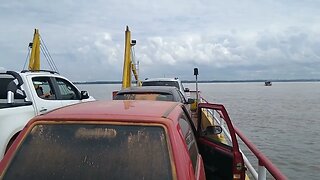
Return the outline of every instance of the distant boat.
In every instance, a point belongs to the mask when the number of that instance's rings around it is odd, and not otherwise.
[[[270,81],[265,81],[265,86],[272,86],[272,82]]]

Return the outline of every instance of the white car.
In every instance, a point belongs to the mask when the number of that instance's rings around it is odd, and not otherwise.
[[[64,77],[54,72],[44,71],[31,72],[27,71],[18,72],[12,71],[8,71],[4,72],[0,72],[0,151],[0,161],[13,141],[28,121],[35,116],[40,115],[57,108],[77,103],[94,100],[94,98],[89,96],[86,91],[81,91],[70,81]]]
[[[184,88],[182,83],[181,82],[179,78],[147,78],[142,82],[142,86],[173,86],[179,89],[181,93],[185,96],[186,99],[189,99],[186,97],[188,97],[185,92],[189,92],[189,90],[188,88]]]

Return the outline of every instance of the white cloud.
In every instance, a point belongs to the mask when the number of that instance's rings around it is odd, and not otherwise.
[[[0,31],[1,66],[11,70],[21,70],[25,61],[27,53],[27,45],[32,39],[33,28],[39,28],[42,37],[45,41],[58,67],[62,73],[74,80],[93,80],[97,79],[114,80],[121,80],[122,71],[125,26],[129,25],[132,32],[132,38],[138,40],[135,49],[135,55],[140,64],[141,74],[147,77],[168,75],[192,78],[191,69],[196,66],[203,70],[201,74],[204,79],[218,78],[223,79],[278,78],[318,78],[320,65],[320,42],[319,38],[320,3],[313,1],[256,1],[245,0],[240,2],[235,0],[217,1],[204,0],[200,1],[193,0],[135,1],[105,1],[99,0],[94,3],[83,1],[70,1],[44,2],[37,0],[33,0],[27,3],[18,1],[1,2],[0,7],[0,20],[2,24]]]

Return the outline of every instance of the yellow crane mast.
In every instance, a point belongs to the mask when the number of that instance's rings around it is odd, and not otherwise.
[[[28,70],[35,71],[40,70],[40,39],[39,30],[37,29],[35,29],[32,45],[31,56],[30,54]]]
[[[123,71],[122,84],[122,89],[126,88],[131,87],[131,81],[132,83],[131,76],[131,72],[132,72],[134,76],[138,86],[142,85],[138,77],[138,72],[134,63],[133,64],[132,55],[131,49],[132,51],[132,46],[134,46],[136,41],[135,40],[131,41],[131,31],[130,33],[129,28],[127,25],[125,33],[125,42],[124,61]]]

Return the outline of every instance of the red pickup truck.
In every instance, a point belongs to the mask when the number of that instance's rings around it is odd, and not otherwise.
[[[245,168],[232,125],[227,113],[222,105],[203,103],[198,104],[198,113],[191,118],[183,104],[174,102],[117,100],[119,101],[95,101],[64,107],[34,118],[23,129],[0,163],[0,179],[162,179],[177,179],[181,180],[202,179],[245,179]],[[225,122],[232,138],[232,142],[217,141],[222,126],[210,125],[208,115],[204,119],[204,114],[212,110],[219,111],[219,115]]]

